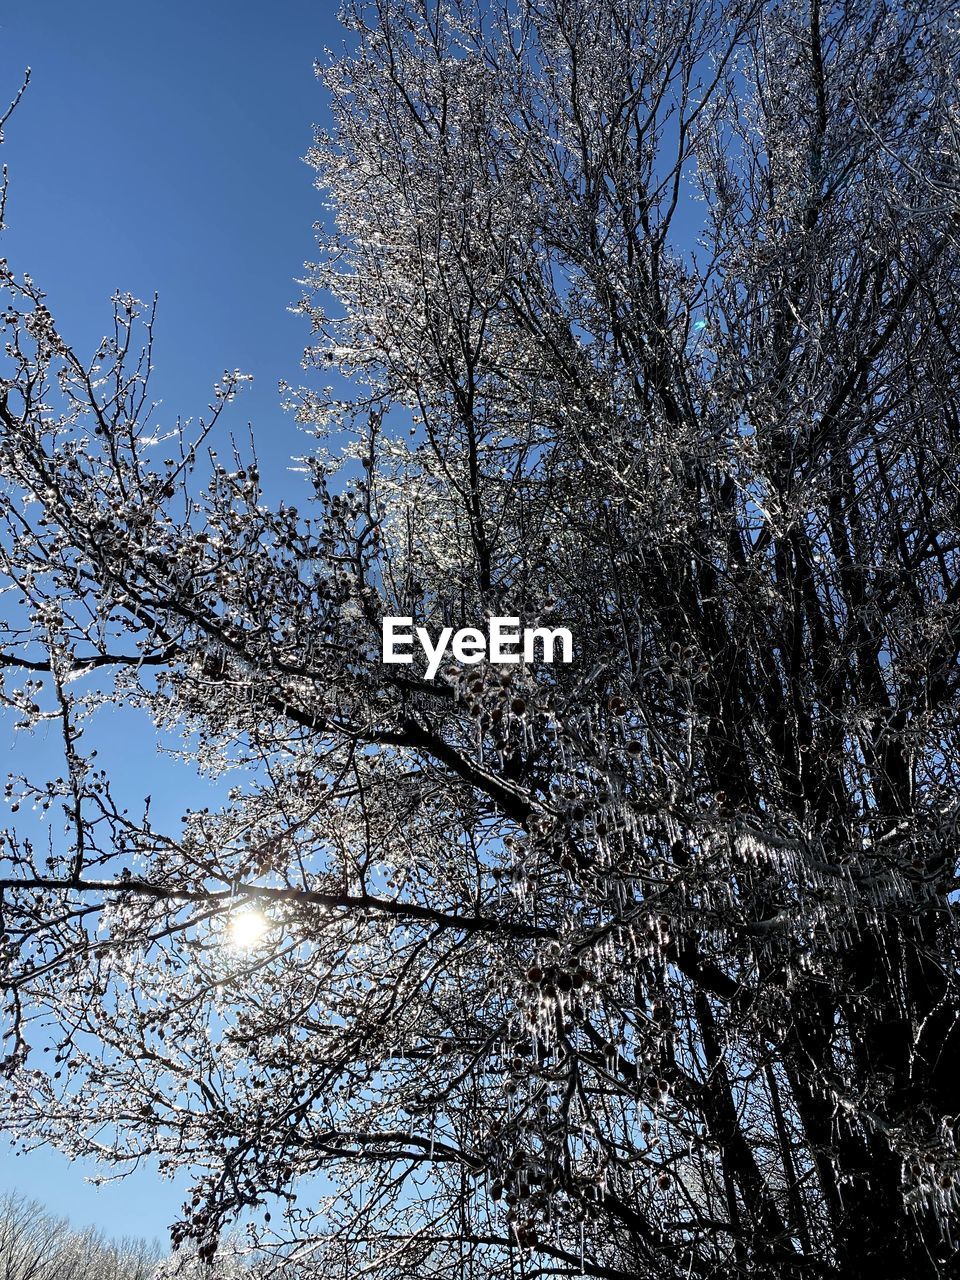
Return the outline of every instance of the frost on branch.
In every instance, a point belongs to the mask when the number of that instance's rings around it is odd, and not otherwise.
[[[194,1178],[174,1238],[209,1260],[229,1223],[248,1216],[252,1243],[292,1274],[453,1279],[548,1274],[667,1280],[877,1276],[946,1280],[956,1268],[960,1051],[957,987],[958,533],[955,479],[960,461],[956,33],[939,5],[592,0],[474,4],[357,0],[344,8],[356,50],[321,69],[335,119],[312,153],[330,215],[302,309],[315,329],[310,361],[348,377],[328,392],[287,392],[318,445],[304,462],[315,496],[303,509],[265,503],[255,456],[225,442],[220,414],[238,379],[227,374],[202,425],[159,429],[146,392],[153,314],[119,297],[111,334],[89,362],[74,354],[33,283],[6,273],[8,347],[1,414],[4,700],[21,723],[54,726],[64,750],[49,779],[11,778],[2,888],[8,1128],[126,1168],[148,1153]],[[91,744],[112,704],[148,716],[231,792],[169,830],[118,794]],[[572,629],[578,649],[573,665],[398,667],[379,659],[382,618],[409,617],[434,632],[502,616]],[[42,843],[25,814],[49,815]]]

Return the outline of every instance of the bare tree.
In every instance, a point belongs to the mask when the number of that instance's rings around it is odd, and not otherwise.
[[[2,889],[10,1128],[122,1165],[150,1152],[197,1173],[175,1240],[195,1240],[208,1260],[223,1224],[260,1206],[259,1244],[298,1274],[475,1280],[504,1276],[938,1278],[955,1275],[960,1059],[957,913],[960,372],[957,32],[947,5],[734,0],[359,0],[344,7],[355,50],[321,70],[337,120],[313,154],[332,214],[304,308],[317,332],[310,358],[352,377],[350,394],[290,393],[319,446],[305,463],[316,494],[310,512],[263,503],[255,458],[210,447],[239,375],[224,378],[205,425],[163,433],[147,424],[150,315],[140,356],[135,300],[117,298],[114,329],[90,362],[71,350],[34,283],[6,270],[8,353],[1,404],[5,701],[25,723],[60,726],[65,763],[51,780],[10,779],[10,806],[49,812],[47,845],[22,828],[7,831]],[[227,801],[162,832],[115,795],[82,734],[112,707],[142,709],[233,788]],[[573,630],[573,664],[446,661],[439,675],[380,661],[383,618],[409,617],[432,633],[503,617]],[[30,1047],[52,1036],[52,1064]]]
[[[14,1193],[8,1193],[0,1197],[0,1275],[5,1280],[151,1280],[161,1259],[161,1254],[157,1244],[130,1236],[109,1240],[96,1230],[72,1231],[67,1219],[50,1214],[40,1203]]]

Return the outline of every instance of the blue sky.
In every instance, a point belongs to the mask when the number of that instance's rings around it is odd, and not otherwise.
[[[250,420],[270,493],[297,491],[300,481],[285,470],[289,456],[303,451],[307,442],[280,407],[276,383],[305,381],[299,357],[310,336],[303,320],[286,312],[300,294],[295,280],[314,251],[312,225],[322,214],[321,197],[302,158],[311,143],[313,124],[324,122],[324,96],[313,74],[313,60],[342,42],[333,4],[324,0],[274,0],[269,4],[216,0],[133,3],[129,0],[0,0],[0,97],[6,105],[28,64],[33,72],[31,88],[8,127],[2,152],[11,180],[2,250],[15,269],[28,271],[48,295],[48,303],[64,334],[81,354],[94,349],[109,320],[111,292],[121,288],[146,299],[159,292],[154,397],[162,400],[158,423],[204,412],[213,383],[225,368],[241,368],[255,379],[232,408],[229,425],[241,433]],[[0,1192],[17,1187],[80,1226],[93,1224],[112,1234],[163,1236],[183,1197],[146,1168],[122,1183],[96,1190],[84,1182],[84,1170],[50,1151],[17,1158],[0,1145]],[[145,769],[154,747],[143,741]]]

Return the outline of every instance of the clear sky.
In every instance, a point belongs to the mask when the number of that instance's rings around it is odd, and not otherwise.
[[[163,401],[158,423],[203,412],[214,382],[225,368],[240,368],[255,379],[232,409],[230,425],[241,432],[251,420],[265,477],[272,491],[299,484],[285,469],[287,459],[307,444],[278,403],[277,383],[306,381],[298,362],[309,337],[305,323],[285,310],[300,295],[295,280],[314,251],[312,224],[322,216],[322,200],[302,159],[311,142],[313,124],[324,122],[324,96],[313,75],[313,60],[342,41],[332,0],[153,0],[0,0],[0,96],[6,106],[28,64],[33,70],[31,89],[9,125],[0,156],[9,167],[11,184],[1,253],[47,291],[49,307],[78,354],[93,350],[109,322],[109,297],[116,288],[147,298],[159,292],[154,394]],[[17,1158],[0,1145],[0,1190],[20,1189],[81,1226],[93,1224],[112,1234],[163,1236],[183,1196],[147,1168],[118,1185],[96,1190],[83,1182],[85,1172],[50,1151]]]

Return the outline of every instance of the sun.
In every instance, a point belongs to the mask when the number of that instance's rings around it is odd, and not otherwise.
[[[239,949],[249,949],[258,943],[270,927],[270,922],[262,912],[253,908],[245,908],[232,915],[229,924],[229,932],[232,945]]]

